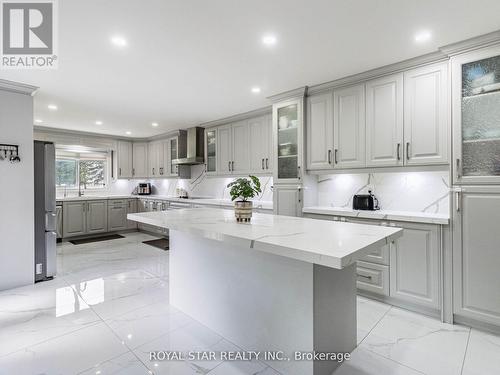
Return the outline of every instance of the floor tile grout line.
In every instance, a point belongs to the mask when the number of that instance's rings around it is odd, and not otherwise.
[[[406,368],[424,375],[428,375],[427,374],[419,370],[402,363],[391,358],[385,356],[379,353],[373,351],[366,347],[363,347],[363,349],[368,351],[374,355],[383,358],[387,360],[395,363],[401,366]]]
[[[464,353],[463,359],[460,372],[461,375],[463,374],[463,371],[465,363],[467,356],[468,349],[469,345],[470,337],[472,332],[472,328],[469,327],[469,332],[467,340],[466,347]]]
[[[378,325],[382,320],[389,312],[393,307],[392,305],[388,305],[390,306],[381,317],[377,321],[369,331],[357,345],[358,346],[360,346],[371,333]]]

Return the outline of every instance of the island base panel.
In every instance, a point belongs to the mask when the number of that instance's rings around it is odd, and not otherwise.
[[[284,374],[297,375],[329,375],[338,366],[337,362],[294,361],[294,352],[351,352],[356,345],[355,265],[339,270],[266,253],[229,243],[212,240],[171,229],[170,234],[170,261],[169,270],[170,297],[172,305],[189,315],[244,350],[267,351],[281,351],[290,357],[291,361],[266,361],[269,365]]]

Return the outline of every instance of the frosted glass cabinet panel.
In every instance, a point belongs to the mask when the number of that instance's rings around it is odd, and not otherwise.
[[[456,58],[453,64],[453,77],[454,89],[453,110],[455,158],[455,181],[461,183],[473,182],[482,183],[500,183],[500,48],[484,50]]]
[[[216,144],[217,146],[216,139],[216,129],[206,130],[206,148],[205,146],[206,152],[206,172],[209,174],[214,174],[217,170],[217,161]]]
[[[303,99],[297,99],[279,103],[273,105],[273,120],[274,142],[275,152],[274,152],[276,164],[274,177],[277,182],[290,183],[294,183],[299,182],[301,178],[302,160],[303,119],[302,117]]]

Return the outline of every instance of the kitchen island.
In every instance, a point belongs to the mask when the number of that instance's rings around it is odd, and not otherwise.
[[[397,228],[334,222],[302,218],[260,214],[254,214],[251,223],[236,223],[233,211],[213,208],[197,208],[172,211],[129,214],[127,219],[170,229],[170,254],[169,275],[170,303],[244,349],[261,352],[278,352],[278,359],[259,357],[283,374],[328,375],[340,364],[334,360],[323,361],[295,360],[296,352],[344,353],[352,351],[356,345],[356,283],[355,264],[358,259],[400,237],[403,231]]]

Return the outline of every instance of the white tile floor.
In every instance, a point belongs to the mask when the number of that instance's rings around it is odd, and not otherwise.
[[[195,374],[224,375],[278,375],[276,371],[260,362],[231,362],[209,361],[177,362],[150,362],[149,350],[240,350],[231,343],[169,305],[168,290],[168,253],[143,244],[144,240],[153,238],[145,234],[131,233],[123,239],[77,246],[65,244],[59,246],[58,263],[58,276],[55,280],[0,293],[0,375],[43,374],[165,374],[172,375]],[[334,375],[456,374],[473,375],[500,374],[500,337],[461,326],[444,324],[432,319],[360,297],[358,301],[358,346],[352,354],[352,359],[337,370]]]

